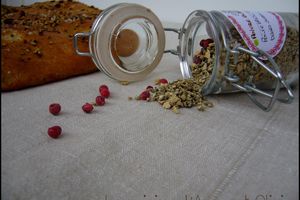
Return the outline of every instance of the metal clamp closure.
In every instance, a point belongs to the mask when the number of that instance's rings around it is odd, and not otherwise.
[[[275,78],[275,88],[273,92],[274,93],[270,93],[257,88],[255,84],[251,80],[242,84],[238,84],[239,78],[235,75],[229,74],[228,70],[224,77],[234,87],[244,92],[246,92],[250,99],[260,108],[265,111],[270,111],[272,108],[276,100],[280,101],[284,103],[291,103],[294,98],[293,92],[290,87],[286,82],[283,77],[278,66],[272,57],[265,52],[261,50],[254,52],[248,49],[244,48],[240,46],[234,49],[235,54],[237,53],[236,51],[250,54],[251,58],[261,67],[262,67]],[[266,97],[270,99],[266,106],[256,98],[254,94],[258,94]],[[284,88],[288,95],[284,98],[278,98],[279,88]],[[271,64],[271,66],[266,65],[259,57],[265,57]],[[224,62],[228,64],[228,61]]]

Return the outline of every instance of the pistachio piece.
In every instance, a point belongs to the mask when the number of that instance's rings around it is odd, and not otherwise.
[[[163,103],[163,108],[168,109],[172,108],[171,107],[170,103],[167,101]]]

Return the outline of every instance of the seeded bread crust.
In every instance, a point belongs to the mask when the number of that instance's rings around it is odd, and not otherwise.
[[[5,6],[1,5],[1,87],[2,91],[8,91],[21,89],[61,80],[71,77],[91,73],[98,70],[92,61],[90,57],[83,57],[76,54],[73,47],[73,35],[78,32],[88,32],[95,18],[100,14],[101,10],[75,1],[47,1],[49,2],[35,3],[29,6],[13,7]],[[81,51],[88,51],[88,43],[87,39],[79,39],[79,46]]]

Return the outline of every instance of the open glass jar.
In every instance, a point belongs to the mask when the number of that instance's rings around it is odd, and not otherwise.
[[[107,75],[114,79],[121,81],[132,81],[141,80],[158,65],[164,52],[169,52],[178,56],[180,61],[180,68],[184,79],[195,78],[194,68],[203,68],[209,59],[211,64],[209,72],[206,71],[203,75],[208,76],[200,92],[204,95],[242,91],[247,93],[252,101],[261,108],[266,111],[270,110],[276,100],[288,103],[292,101],[293,95],[290,86],[298,82],[299,59],[298,20],[298,15],[289,13],[282,13],[278,14],[269,12],[228,12],[196,10],[187,17],[181,29],[164,29],[160,21],[152,11],[140,5],[135,4],[121,3],[105,9],[95,20],[89,33],[77,33],[74,37],[74,48],[79,55],[86,56],[91,56],[97,67]],[[251,36],[247,42],[247,35],[234,19],[240,16],[244,17],[248,27],[252,28],[263,19],[265,27],[261,24],[260,37],[257,32],[256,38],[261,37],[261,41]],[[179,42],[176,50],[165,50],[165,36],[164,31],[173,31],[178,33]],[[275,41],[276,51],[273,56],[271,51],[261,49],[259,44],[269,37]],[[78,48],[77,41],[79,37],[89,37],[89,52],[81,52]],[[207,39],[211,40],[209,58],[203,59],[201,55],[207,54],[207,49],[200,42]],[[263,103],[256,98],[256,94],[268,98],[267,103]],[[287,93],[286,97],[279,97],[279,88],[284,88]],[[269,21],[272,17],[279,22],[274,28]],[[251,49],[251,40],[254,44]],[[256,31],[251,30],[250,34]],[[275,37],[279,34],[279,39]]]
[[[112,78],[121,81],[135,81],[143,79],[148,74],[159,64],[163,54],[165,46],[165,39],[164,30],[160,21],[152,11],[142,6],[136,4],[120,3],[103,10],[95,20],[89,33],[77,33],[74,37],[74,46],[78,55],[85,56],[90,56],[97,67],[107,75]],[[79,37],[89,37],[89,52],[81,52],[78,48],[77,42]]]

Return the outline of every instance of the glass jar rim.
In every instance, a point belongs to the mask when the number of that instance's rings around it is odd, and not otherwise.
[[[165,46],[165,36],[163,27],[160,21],[156,15],[149,9],[140,5],[136,4],[128,3],[119,3],[107,8],[101,12],[94,22],[90,31],[89,43],[90,53],[93,60],[97,67],[111,78],[121,81],[134,81],[143,79],[146,75],[150,73],[159,63],[163,55]],[[112,34],[120,25],[126,21],[135,18],[141,18],[146,20],[153,24],[157,35],[157,52],[152,62],[141,70],[134,71],[130,71],[123,68],[117,63],[112,58],[110,48]]]
[[[219,62],[220,53],[221,49],[221,44],[218,31],[217,24],[215,17],[208,11],[202,10],[195,10],[189,14],[184,23],[179,34],[179,39],[178,54],[180,61],[180,67],[182,74],[183,78],[192,78],[192,73],[189,66],[188,61],[189,53],[193,47],[189,45],[189,36],[193,30],[194,26],[199,26],[205,22],[208,26],[210,30],[210,36],[213,40],[215,44],[215,55],[213,67],[212,72],[208,81],[204,85],[202,89],[203,96],[211,93],[215,86],[217,73],[220,67]]]

